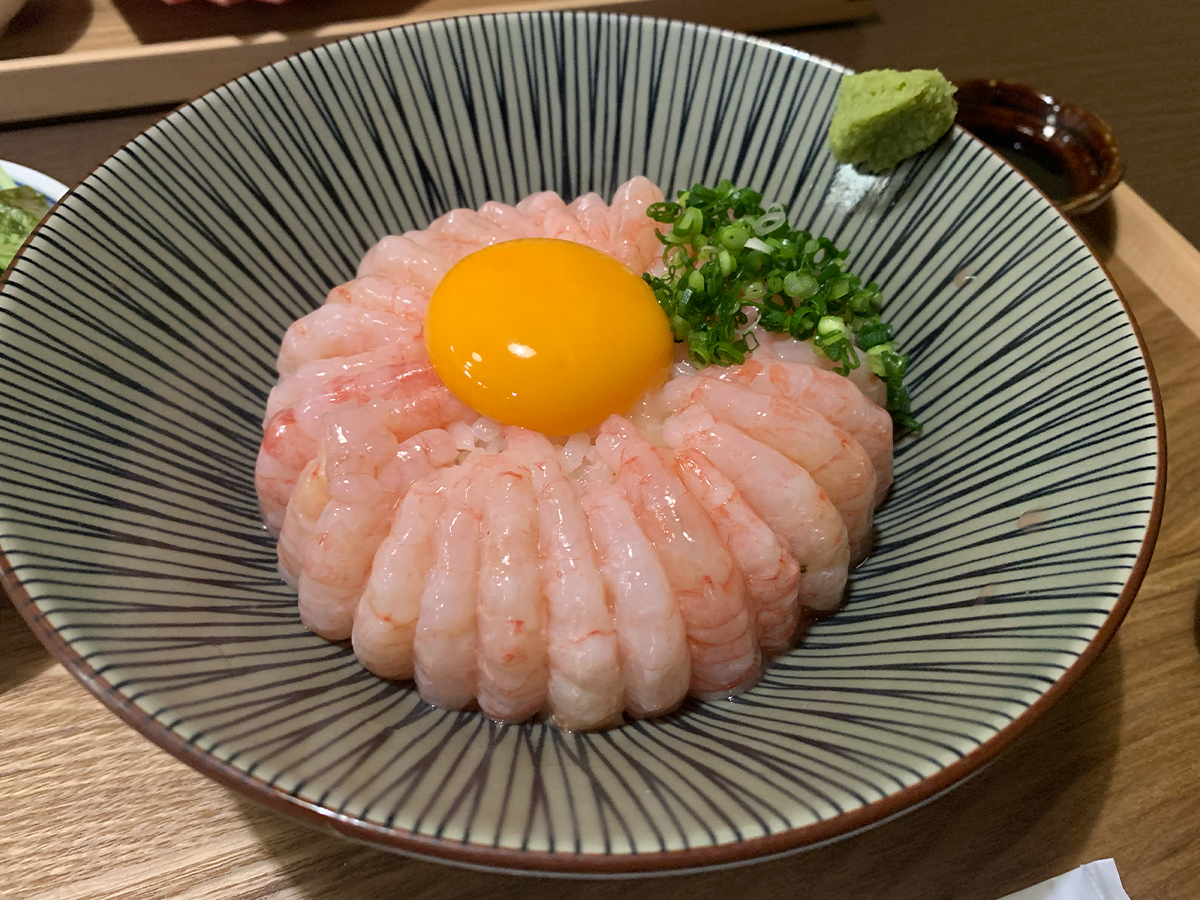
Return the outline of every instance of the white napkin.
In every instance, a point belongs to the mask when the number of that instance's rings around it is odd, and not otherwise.
[[[1122,886],[1114,860],[1104,859],[1084,865],[1057,877],[1009,895],[1000,900],[1130,900]]]

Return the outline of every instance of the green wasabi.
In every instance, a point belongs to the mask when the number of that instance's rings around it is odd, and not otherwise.
[[[957,109],[953,96],[956,89],[939,71],[918,69],[906,72],[883,69],[845,76],[840,84],[836,107],[829,130],[830,147],[837,161],[858,165],[869,171],[878,172],[892,168],[901,161],[932,146],[952,126]]]

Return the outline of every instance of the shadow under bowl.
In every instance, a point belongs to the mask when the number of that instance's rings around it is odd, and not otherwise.
[[[1095,209],[1121,181],[1125,166],[1111,128],[1100,118],[1078,106],[1058,100],[1021,83],[996,79],[975,79],[956,83],[958,110],[955,122],[997,151],[1037,185],[1065,215],[1078,215]]]

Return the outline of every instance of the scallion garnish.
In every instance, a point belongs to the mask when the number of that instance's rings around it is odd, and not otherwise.
[[[876,282],[863,285],[859,277],[844,270],[847,251],[839,250],[829,239],[790,227],[782,204],[763,210],[761,193],[722,180],[714,189],[700,184],[678,194],[678,200],[652,204],[646,214],[669,229],[656,232],[664,246],[665,276],[643,275],[667,315],[677,342],[686,342],[691,360],[698,366],[741,364],[753,349],[748,310],[757,311],[757,324],[767,331],[787,334],[812,346],[838,364],[834,370],[844,376],[864,362],[887,385],[887,407],[897,424],[914,429],[921,428],[911,415],[911,401],[902,384],[910,358],[896,350],[890,326],[881,319],[882,294]]]

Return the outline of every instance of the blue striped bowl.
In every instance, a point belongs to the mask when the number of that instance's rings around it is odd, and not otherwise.
[[[832,160],[824,138],[842,69],[769,43],[690,25],[624,17],[544,13],[437,21],[364,36],[298,56],[233,82],[175,113],[115,155],[68,197],[27,248],[4,284],[0,533],[11,595],[40,637],[106,704],[154,741],[216,779],[293,816],[387,848],[486,867],[596,874],[698,868],[782,853],[864,827],[941,792],[992,758],[1075,680],[1116,629],[1147,567],[1161,508],[1165,458],[1155,388],[1135,326],[1102,268],[1052,204],[984,146],[960,131],[883,177],[864,177]],[[911,388],[924,435],[897,444],[895,493],[880,514],[877,552],[855,574],[848,604],[743,696],[600,734],[564,734],[542,725],[497,726],[479,715],[431,709],[408,686],[377,680],[349,651],[305,632],[257,514],[252,473],[277,345],[288,323],[317,305],[381,235],[422,226],[446,210],[545,190],[606,192],[640,172],[667,190],[727,176],[788,204],[792,218],[850,248],[852,269],[884,286],[888,314],[912,360]]]

